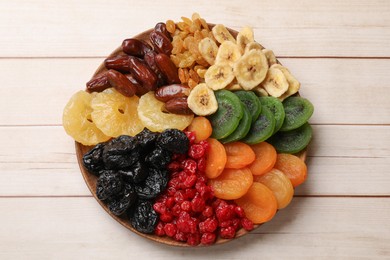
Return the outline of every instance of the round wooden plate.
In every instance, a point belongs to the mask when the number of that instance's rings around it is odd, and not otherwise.
[[[151,234],[145,234],[138,231],[132,227],[129,221],[126,216],[117,216],[111,213],[105,203],[97,198],[95,191],[96,191],[96,187],[97,177],[86,170],[83,165],[82,160],[83,155],[91,149],[92,149],[92,146],[85,146],[77,142],[75,144],[77,160],[83,177],[88,187],[92,194],[105,211],[112,217],[122,225],[133,232],[141,236],[154,241],[172,246],[191,247],[185,243],[176,241],[166,236],[165,237],[161,237]],[[149,34],[154,29],[150,29],[132,38],[134,38],[145,41],[150,43],[149,38]],[[114,56],[124,54],[120,46],[111,53],[110,56]],[[95,72],[92,77],[106,70],[103,62]],[[249,232],[241,228],[236,234],[236,238],[241,237]],[[215,245],[216,244],[221,244],[234,240],[232,239],[227,239],[217,238]],[[307,159],[306,158],[306,149],[296,155],[303,160]],[[229,28],[230,33],[236,38],[238,32]],[[209,24],[210,28],[215,24]],[[261,225],[255,225],[255,228],[257,228]]]

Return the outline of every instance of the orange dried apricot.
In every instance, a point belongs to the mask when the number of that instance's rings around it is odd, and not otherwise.
[[[294,155],[290,154],[284,154],[282,153],[277,155],[277,158],[276,163],[274,167],[278,169],[284,173],[290,180],[294,188],[301,184],[306,180],[307,176],[307,167],[305,163],[305,162],[298,157]]]
[[[241,197],[246,194],[248,190],[251,186],[253,182],[253,176],[251,172],[248,168],[236,169],[227,169],[225,168],[221,174],[217,178],[209,180],[208,184],[213,188],[215,197],[222,199],[229,200],[237,199]]]
[[[278,209],[285,208],[291,201],[293,197],[294,193],[294,189],[290,180],[284,173],[279,170],[274,168],[269,172],[263,175],[258,176],[254,176],[254,181],[259,182],[263,184],[269,188],[274,194],[278,205]]]
[[[273,168],[276,161],[277,155],[277,153],[274,147],[270,144],[266,142],[262,142],[254,145],[251,145],[251,147],[255,153],[256,157],[254,161],[249,167],[253,174],[254,175],[260,175],[264,174],[268,172]]]
[[[227,159],[227,157],[225,149],[223,145],[217,140],[213,138],[208,138],[207,141],[209,143],[210,147],[208,153],[207,151],[206,160],[206,164],[205,175],[210,179],[218,177],[222,172],[224,170]]]
[[[225,167],[226,168],[233,168],[235,169],[242,168],[252,163],[255,159],[255,154],[251,147],[248,145],[242,142],[234,142],[225,144],[224,145],[227,155],[227,161]]]
[[[198,143],[203,140],[205,140],[211,136],[212,132],[212,127],[210,122],[206,117],[198,116],[193,119],[191,123],[188,127],[188,130],[192,132],[193,130],[195,133],[195,137],[196,135],[195,142]]]
[[[243,208],[246,216],[249,219],[255,224],[260,224],[268,221],[272,219],[276,213],[277,209],[277,201],[272,191],[268,187],[261,183],[257,182],[253,182],[247,193],[243,196],[235,201],[237,204]]]

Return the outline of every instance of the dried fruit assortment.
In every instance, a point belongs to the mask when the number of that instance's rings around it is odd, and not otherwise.
[[[105,59],[103,68],[86,85],[86,90],[77,92],[64,108],[63,125],[67,133],[83,146],[93,146],[82,157],[83,166],[96,180],[95,196],[102,201],[112,214],[126,218],[132,227],[139,232],[159,237],[164,237],[193,246],[214,244],[221,239],[233,239],[241,230],[250,231],[257,225],[271,220],[278,210],[286,207],[292,200],[295,188],[306,180],[307,174],[306,164],[295,154],[305,149],[311,140],[312,130],[308,122],[314,111],[311,101],[296,95],[301,85],[286,67],[279,64],[273,52],[256,42],[252,28],[246,26],[236,33],[221,24],[211,26],[196,13],[190,18],[182,17],[182,21],[176,23],[171,20],[158,24],[148,33],[147,38],[128,38],[123,41],[120,50]]]

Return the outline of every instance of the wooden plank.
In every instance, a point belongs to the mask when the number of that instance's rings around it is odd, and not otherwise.
[[[0,57],[13,57],[104,56],[120,44],[124,38],[132,36],[152,27],[158,22],[170,19],[179,20],[181,16],[191,16],[188,6],[196,6],[195,10],[210,22],[221,23],[236,29],[246,25],[254,27],[256,39],[282,56],[339,56],[390,57],[389,40],[390,7],[386,0],[364,1],[365,0],[343,1],[332,0],[314,4],[309,0],[296,2],[287,0],[279,1],[268,0],[259,2],[249,0],[239,1],[214,1],[213,5],[218,6],[218,12],[211,8],[208,1],[189,1],[172,3],[167,0],[152,3],[148,2],[117,0],[115,4],[103,0],[95,1],[65,1],[53,3],[47,0],[19,0],[15,1],[1,1],[0,6],[2,13],[0,20],[0,34],[2,38],[0,45]],[[167,12],[160,12],[168,6]]]
[[[284,210],[280,211],[274,219],[250,234],[232,242],[220,246],[192,249],[174,248],[152,242],[135,235],[116,222],[91,198],[1,198],[0,207],[2,214],[2,225],[0,225],[0,255],[2,259],[17,259],[27,257],[31,259],[83,259],[87,258],[104,259],[113,257],[122,258],[136,255],[138,259],[204,259],[212,255],[214,259],[259,259],[264,258],[315,259],[334,259],[357,258],[377,259],[390,257],[390,250],[388,246],[390,239],[390,225],[388,220],[390,216],[389,198],[298,198]]]
[[[309,148],[309,156],[307,160],[309,175],[306,183],[296,189],[296,194],[308,196],[354,196],[358,195],[383,196],[390,196],[390,176],[385,174],[389,170],[390,146],[390,127],[366,126],[321,126],[314,126],[314,138]],[[61,126],[54,127],[0,127],[0,142],[2,146],[0,153],[0,196],[87,196],[91,195],[85,184],[78,167],[75,154],[74,144],[71,138],[66,135]]]
[[[310,121],[316,124],[390,124],[390,92],[386,83],[390,81],[390,75],[388,71],[390,60],[365,59],[361,60],[351,59],[280,59],[302,83],[301,94],[312,102],[315,107],[315,111]],[[0,69],[7,77],[3,78],[3,87],[0,91],[0,111],[6,111],[0,115],[0,125],[36,125],[61,124],[62,110],[73,93],[85,88],[85,84],[90,78],[97,67],[104,59],[99,57],[92,59],[0,59]]]

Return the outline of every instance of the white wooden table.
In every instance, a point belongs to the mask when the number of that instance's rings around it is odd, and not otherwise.
[[[301,259],[390,258],[390,2],[386,0],[275,1],[271,0],[210,1],[168,1],[96,0],[80,1],[14,0],[0,2],[0,259],[129,259],[133,257],[140,259]],[[207,248],[188,249],[169,247],[146,240],[130,232],[115,221],[102,209],[91,195],[81,176],[76,159],[73,140],[66,135],[61,125],[62,110],[71,95],[82,88],[105,56],[120,45],[121,41],[168,19],[179,20],[181,16],[190,16],[193,11],[199,12],[210,23],[221,23],[236,29],[248,25],[254,27],[256,40],[274,51],[280,60],[302,82],[301,95],[310,99],[315,106],[315,112],[311,120],[315,136],[310,146],[308,159],[309,175],[307,182],[296,190],[296,196],[288,208],[280,211],[273,220],[246,236],[224,245]]]

